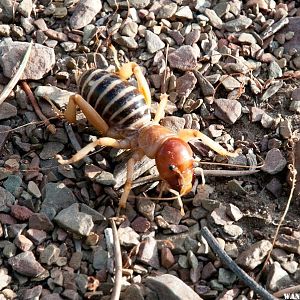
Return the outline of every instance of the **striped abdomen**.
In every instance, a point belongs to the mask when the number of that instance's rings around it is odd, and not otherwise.
[[[121,80],[120,77],[115,74],[98,69],[90,69],[81,75],[79,82],[80,95],[92,106],[107,123],[111,127],[126,129],[137,129],[147,123],[150,122],[151,118],[149,106],[147,106],[144,98],[135,87],[131,85],[126,81]]]

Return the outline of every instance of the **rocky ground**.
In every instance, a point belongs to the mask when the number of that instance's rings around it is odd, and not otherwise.
[[[176,299],[213,299],[257,299],[232,271],[217,258],[199,232],[202,227],[208,226],[228,255],[253,278],[258,274],[271,247],[272,239],[290,193],[288,165],[294,155],[296,167],[300,173],[300,143],[293,151],[291,144],[300,126],[300,54],[300,1],[253,0],[241,1],[130,0],[126,1],[74,0],[57,1],[47,0],[1,0],[0,5],[0,39],[1,89],[5,87],[18,68],[30,41],[34,44],[28,64],[19,82],[1,106],[0,113],[0,299],[109,299],[114,284],[114,240],[109,219],[115,215],[125,178],[125,165],[131,153],[105,148],[97,151],[71,167],[57,164],[56,154],[69,157],[80,148],[96,138],[98,134],[79,113],[77,124],[71,126],[58,116],[46,100],[53,100],[61,109],[66,105],[69,95],[76,91],[75,73],[93,63],[99,68],[114,70],[113,56],[107,45],[114,44],[121,62],[134,61],[140,65],[150,85],[153,100],[152,109],[156,109],[166,68],[165,57],[168,44],[167,81],[169,101],[162,124],[175,130],[186,128],[199,129],[231,151],[238,148],[243,149],[238,158],[228,159],[218,156],[197,141],[192,143],[193,150],[206,172],[206,185],[202,187],[199,175],[190,194],[184,197],[185,216],[181,215],[176,202],[151,200],[159,194],[157,172],[153,160],[145,159],[136,167],[135,186],[124,214],[127,218],[118,226],[123,262],[122,299]],[[258,282],[271,293],[300,284],[300,272],[299,183],[297,183],[292,203],[271,254],[270,263]],[[246,170],[228,165],[263,166],[258,173],[245,176],[226,177],[233,170]],[[27,83],[38,100],[40,114],[29,100]],[[208,162],[224,163],[225,166],[205,164]]]

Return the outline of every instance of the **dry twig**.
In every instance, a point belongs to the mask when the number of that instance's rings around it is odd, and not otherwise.
[[[291,287],[280,290],[273,294],[274,297],[282,298],[285,294],[289,294],[298,293],[300,292],[300,285],[296,285],[296,286]]]
[[[274,297],[254,280],[231,259],[226,252],[222,249],[217,241],[207,227],[205,227],[201,229],[201,233],[202,235],[206,240],[209,245],[220,258],[227,266],[230,269],[238,276],[240,280],[241,280],[248,286],[257,294],[263,298],[261,299],[268,300],[272,300],[277,299]]]
[[[121,249],[117,230],[116,226],[115,221],[112,217],[110,220],[114,239],[114,245],[115,265],[115,284],[112,292],[111,299],[112,300],[118,300],[120,297],[121,288],[122,272],[122,262]]]
[[[0,105],[1,105],[11,92],[19,80],[23,73],[25,69],[29,59],[31,52],[32,47],[32,43],[30,43],[28,48],[20,65],[18,70],[14,76],[9,82],[2,92],[0,96]]]
[[[25,92],[31,103],[38,117],[44,122],[47,127],[47,130],[53,134],[55,134],[56,130],[56,129],[53,124],[50,123],[48,118],[43,114],[38,104],[34,95],[31,90],[30,86],[28,85],[26,81],[21,81],[23,82],[20,82],[21,87]]]

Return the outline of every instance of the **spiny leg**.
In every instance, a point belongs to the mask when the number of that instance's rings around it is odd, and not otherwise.
[[[177,201],[180,207],[180,212],[183,217],[185,214],[183,206],[183,204],[180,193],[177,191],[173,189],[168,189],[169,191],[170,192],[176,196],[177,197]]]
[[[229,152],[218,143],[214,141],[204,134],[197,130],[191,129],[184,129],[179,131],[178,136],[181,139],[187,142],[190,140],[195,139],[199,139],[206,145],[219,154],[224,156],[233,157],[237,157],[240,153],[240,149],[238,149],[234,152]]]
[[[127,176],[126,181],[124,186],[124,190],[121,196],[119,203],[119,207],[117,213],[118,216],[122,208],[126,208],[126,204],[129,194],[131,190],[133,178],[134,170],[134,166],[137,161],[141,160],[144,155],[141,151],[138,151],[134,152],[132,157],[128,160],[127,165]]]
[[[160,120],[164,117],[164,113],[167,103],[168,99],[168,95],[165,93],[164,93],[160,95],[160,100],[155,116],[153,120],[153,122],[159,123]]]
[[[67,164],[71,164],[76,162],[82,159],[83,158],[92,151],[93,151],[96,146],[109,146],[114,148],[125,149],[129,149],[130,147],[130,142],[127,140],[121,140],[119,141],[115,139],[108,137],[103,137],[87,145],[79,151],[69,159],[65,160],[60,156],[58,156],[58,162],[63,165]]]
[[[108,125],[88,102],[83,99],[79,94],[75,94],[75,95],[70,96],[68,105],[66,110],[64,114],[65,118],[71,123],[75,123],[76,121],[76,106],[78,106],[82,111],[91,125],[99,131],[100,133],[105,134],[108,130]]]

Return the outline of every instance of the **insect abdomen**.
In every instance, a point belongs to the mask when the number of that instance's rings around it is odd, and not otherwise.
[[[151,117],[149,108],[146,104],[144,97],[139,92],[136,87],[132,86],[126,81],[121,80],[120,77],[115,74],[96,69],[91,69],[82,74],[79,80],[79,85],[80,93],[85,100],[89,103],[110,126],[116,126],[123,128],[138,128],[146,123],[150,121]]]

